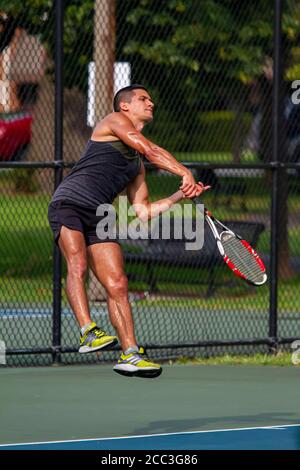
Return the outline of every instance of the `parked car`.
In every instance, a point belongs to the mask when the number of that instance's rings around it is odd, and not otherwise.
[[[17,161],[23,159],[31,139],[31,134],[32,116],[29,114],[20,113],[18,114],[4,114],[0,115],[0,161]]]

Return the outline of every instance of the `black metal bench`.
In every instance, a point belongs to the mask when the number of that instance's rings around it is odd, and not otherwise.
[[[202,181],[207,185],[211,185],[213,189],[213,195],[212,206],[216,208],[220,205],[220,201],[223,200],[222,196],[226,197],[223,203],[228,207],[232,207],[234,197],[237,199],[240,209],[247,213],[246,194],[247,187],[244,174],[242,179],[240,178],[232,176],[234,175],[229,176],[225,170],[219,170],[219,173],[222,172],[222,177],[218,174],[218,170],[208,169],[195,169],[195,175],[198,181]]]
[[[170,229],[170,239],[166,240],[161,238],[157,239],[150,238],[146,240],[127,240],[122,243],[125,261],[127,265],[134,264],[142,265],[146,267],[146,273],[141,278],[141,273],[138,274],[138,279],[147,283],[149,292],[154,292],[158,290],[157,285],[158,280],[155,271],[156,266],[174,268],[176,267],[201,268],[207,269],[208,273],[205,283],[207,286],[206,296],[211,296],[219,284],[216,281],[217,271],[217,267],[223,264],[222,259],[217,249],[215,240],[209,229],[205,223],[204,238],[204,244],[201,250],[195,251],[186,250],[185,245],[186,242],[192,243],[193,240],[183,238],[180,240],[174,238],[174,219]],[[265,228],[263,224],[259,223],[244,221],[224,221],[225,225],[243,237],[254,247],[255,247],[259,237]],[[199,279],[194,279],[189,283],[200,283]],[[161,234],[161,217],[158,226]],[[135,279],[134,275],[129,275],[129,279]]]

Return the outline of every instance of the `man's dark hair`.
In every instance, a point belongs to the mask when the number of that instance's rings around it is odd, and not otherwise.
[[[113,108],[115,112],[119,112],[120,110],[120,102],[123,101],[127,102],[131,102],[132,97],[132,93],[134,90],[141,89],[145,90],[148,94],[148,90],[142,85],[138,84],[134,84],[127,86],[119,90],[114,97],[113,104]]]

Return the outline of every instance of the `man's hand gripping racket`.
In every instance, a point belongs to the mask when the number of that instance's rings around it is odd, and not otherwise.
[[[246,240],[236,234],[213,216],[210,211],[204,208],[205,219],[215,238],[218,249],[224,261],[227,265],[234,273],[237,276],[243,279],[251,285],[258,286],[264,285],[267,279],[266,269],[263,262],[255,251]],[[197,196],[193,200],[195,204],[203,204]],[[217,226],[222,229],[218,231]]]

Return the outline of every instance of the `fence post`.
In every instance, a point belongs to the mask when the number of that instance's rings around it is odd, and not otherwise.
[[[273,68],[274,72],[273,85],[273,119],[272,123],[273,137],[273,153],[272,162],[274,165],[272,169],[272,184],[271,207],[271,240],[270,263],[270,276],[271,280],[270,293],[269,335],[273,343],[271,351],[276,352],[278,345],[277,319],[278,301],[278,264],[279,242],[279,212],[280,196],[279,192],[280,184],[280,165],[281,157],[280,153],[281,149],[280,140],[282,112],[282,101],[281,97],[282,75],[281,57],[282,37],[282,30],[281,26],[282,20],[282,4],[281,0],[274,0],[274,15],[275,19],[274,24],[274,61]]]
[[[64,15],[63,0],[55,0],[55,150],[54,159],[56,163],[63,163],[63,23]],[[59,363],[61,360],[61,355],[58,349],[61,344],[61,285],[62,271],[61,254],[59,249],[55,243],[53,258],[53,324],[52,345],[53,349],[52,358],[53,363]],[[55,174],[55,190],[63,178],[63,169],[62,165],[56,165],[54,170]]]

